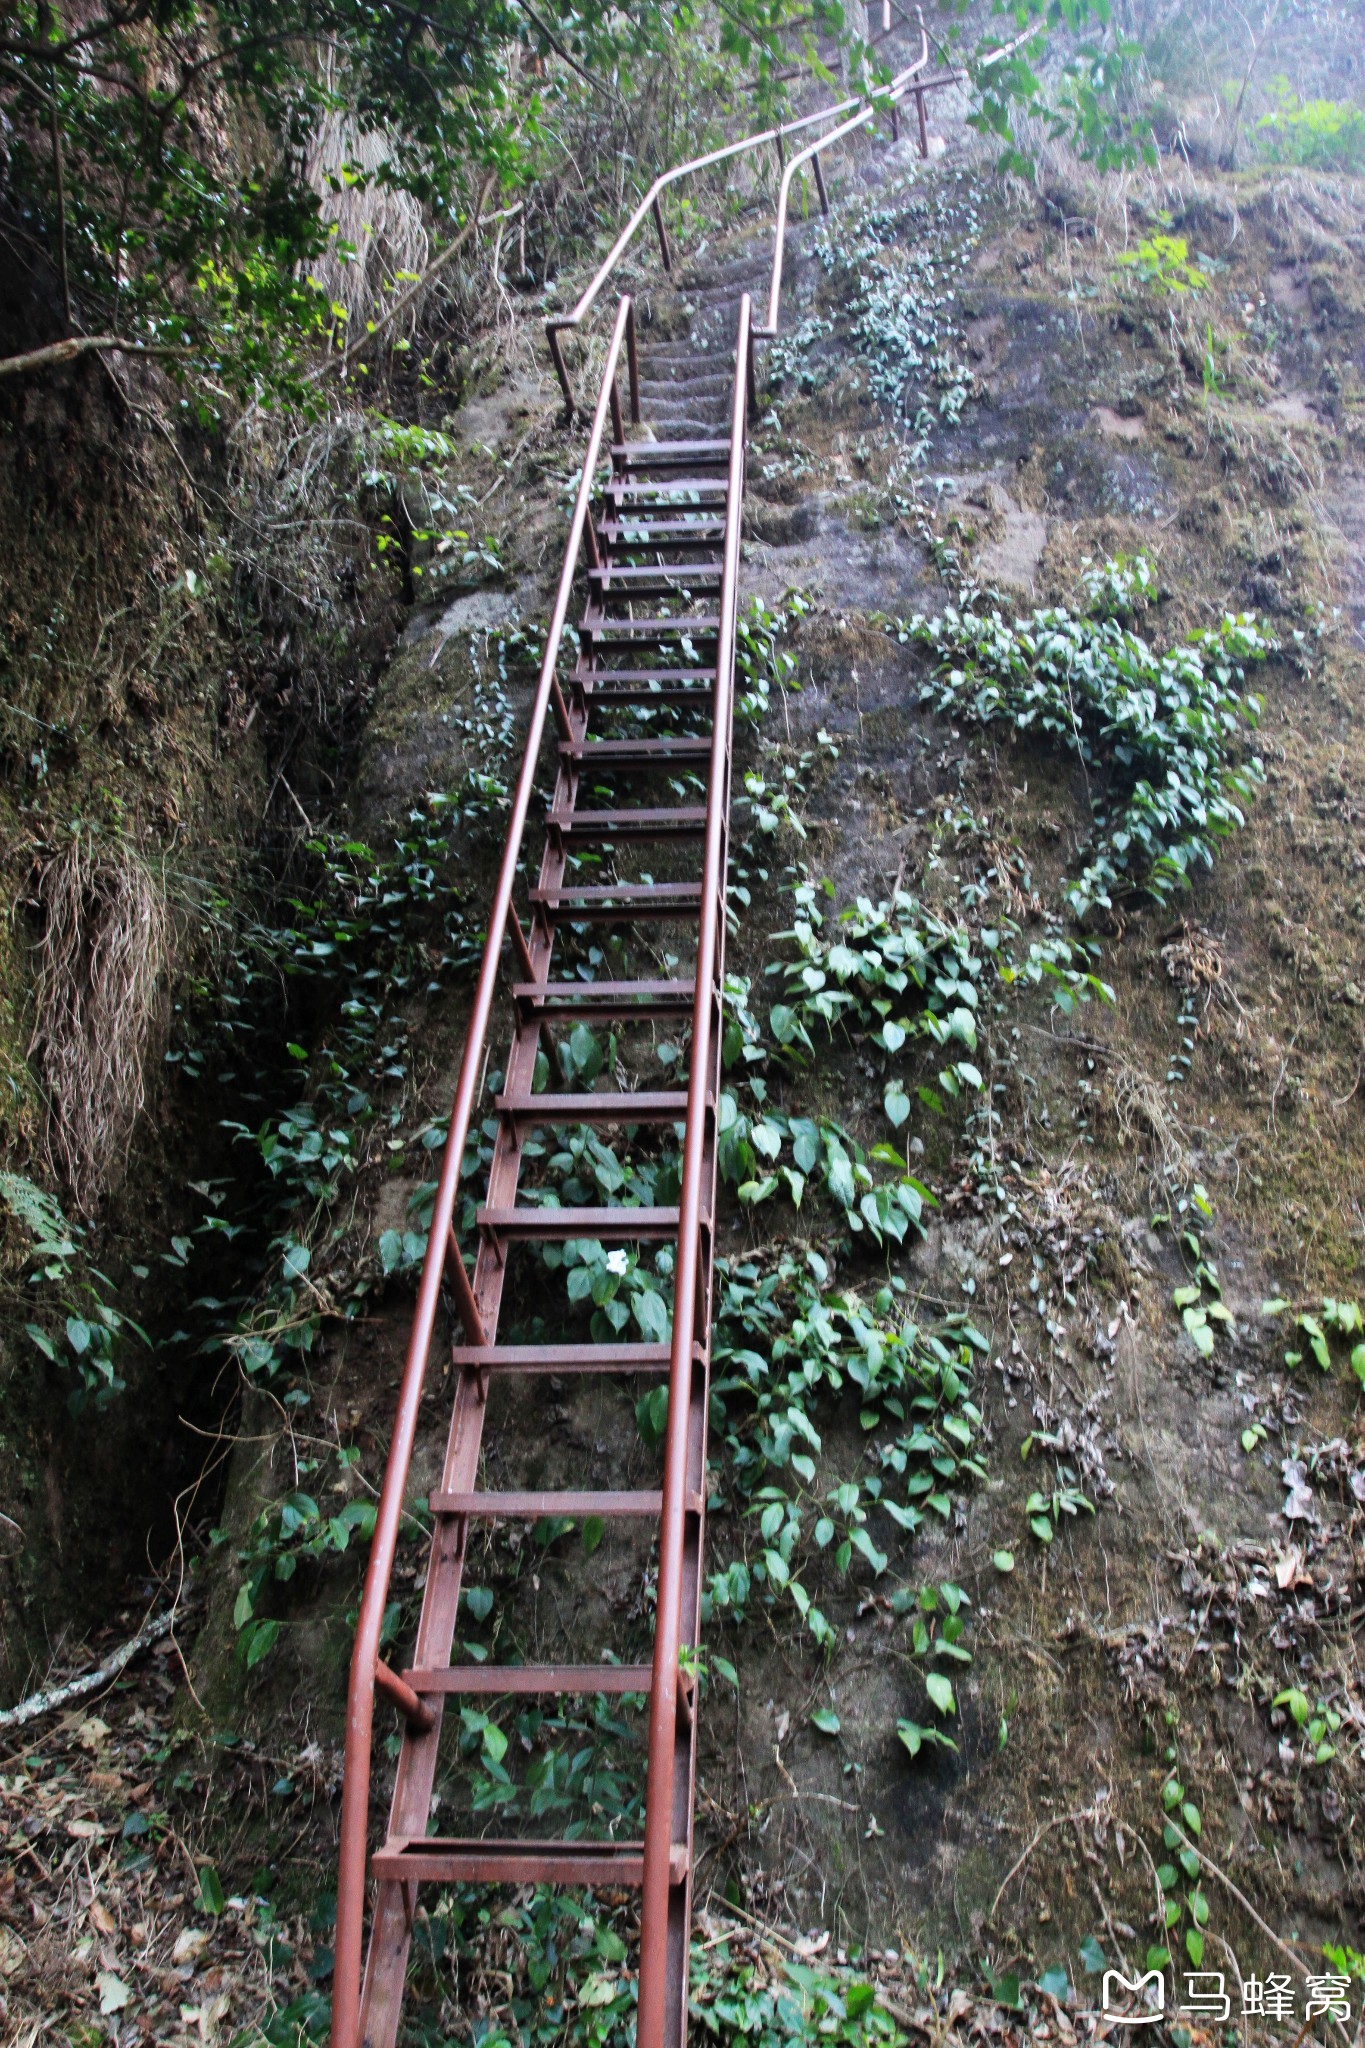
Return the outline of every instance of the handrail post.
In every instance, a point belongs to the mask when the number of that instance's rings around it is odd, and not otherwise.
[[[928,139],[924,90],[917,85],[914,90],[918,123],[919,152],[922,159],[928,159]]]
[[[811,159],[822,213],[827,217],[829,213],[829,202],[818,150]]]
[[[626,337],[629,373],[631,419],[633,424],[640,424],[641,418],[637,334],[633,303],[627,320]]]
[[[656,225],[664,271],[672,276],[672,257],[662,207],[661,196],[656,194],[652,209]]]
[[[558,324],[550,320],[546,328],[548,342],[555,370],[565,397],[566,407],[566,424],[571,423],[575,412],[574,395],[563,352]]]
[[[746,436],[747,359],[750,352],[751,300],[747,293],[741,297],[731,413],[727,508],[719,615],[711,756],[676,1261],[649,1724],[637,2027],[637,2048],[663,2048],[672,1854],[674,1843],[684,1530],[688,1494],[691,1409],[698,1310],[704,1307],[699,1241],[720,948],[723,943],[725,859],[738,566]]]

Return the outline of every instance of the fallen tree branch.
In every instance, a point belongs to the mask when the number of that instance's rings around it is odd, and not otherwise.
[[[96,1669],[56,1687],[31,1695],[11,1708],[0,1712],[0,1731],[7,1731],[75,1703],[105,1688],[137,1657],[169,1633],[177,1616],[174,1608],[145,1625],[136,1636],[119,1648]]]
[[[181,355],[188,352],[179,344],[146,344],[130,341],[113,334],[71,336],[25,353],[0,359],[0,378],[56,367],[88,353],[120,353],[131,356],[162,357]]]

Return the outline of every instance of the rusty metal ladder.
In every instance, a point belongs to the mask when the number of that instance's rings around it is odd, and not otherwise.
[[[895,137],[900,103],[914,95],[925,154],[923,95],[959,77],[924,78],[929,42],[921,20],[919,56],[886,84],[665,171],[646,191],[574,307],[547,321],[547,339],[571,423],[578,409],[561,337],[580,328],[645,219],[654,217],[665,269],[673,264],[660,201],[675,181],[771,144],[782,167],[766,320],[757,326],[747,292],[739,301],[727,437],[628,440],[617,375],[626,354],[632,424],[641,420],[633,302],[621,298],[608,347],[512,809],[442,1165],[365,1583],[351,1668],[341,1822],[331,2048],[394,2048],[420,1884],[543,1881],[637,1887],[641,1893],[637,2048],[683,2048],[686,2027],[697,1700],[684,1655],[699,1631],[737,585],[748,406],[755,398],[753,344],[776,338],[789,207],[795,175],[811,166],[822,210],[829,210],[821,155],[888,113]],[[464,1840],[427,1834],[445,1701],[455,1696],[646,1694],[648,1737],[644,1840]],[[550,1516],[636,1517],[659,1527],[655,1636],[650,1667],[451,1665],[469,1524],[482,1518],[527,1521]],[[662,1489],[624,1493],[477,1491],[487,1394],[498,1378],[539,1373],[668,1375]],[[511,1248],[574,1239],[676,1244],[671,1343],[499,1345],[497,1339]],[[684,1127],[678,1206],[548,1209],[521,1201],[525,1134],[550,1124]],[[412,1668],[396,1674],[380,1658],[381,1636],[433,1335],[447,1290],[465,1335],[453,1348],[454,1399]],[[687,1090],[536,1092],[537,1054],[555,1064],[555,1032],[578,1023],[669,1021],[692,1026]],[[564,974],[561,925],[629,928],[668,918],[696,925],[693,979],[586,979]],[[452,1229],[466,1143],[482,1083],[505,945],[510,950],[512,1029],[472,1276]],[[696,874],[684,881],[580,885],[572,870],[584,851],[664,843],[697,851]],[[397,1709],[403,1725],[386,1839],[368,1856],[375,1694]],[[526,892],[526,925],[513,903],[547,726],[553,717],[556,749],[538,882]],[[618,737],[602,731],[612,715],[635,708],[696,721],[687,733]],[[558,658],[585,548],[587,594],[573,671],[561,682]],[[649,785],[705,774],[705,803],[652,802]],[[622,780],[647,794],[641,804],[593,803],[594,792]],[[368,1962],[362,1974],[367,1873],[374,1885]],[[595,480],[610,420],[609,477],[599,496]],[[1031,32],[1027,29],[977,66],[1001,61]]]
[[[391,2048],[397,2037],[418,1886],[468,1881],[630,1885],[642,1891],[638,2024],[639,2048],[681,2048],[686,2027],[696,1700],[682,1654],[699,1634],[735,632],[751,323],[748,295],[740,301],[728,439],[627,440],[616,372],[626,347],[633,418],[640,416],[632,302],[621,300],[602,379],[520,773],[450,1127],[357,1631],[343,1793],[332,2033],[333,2048]],[[444,1704],[454,1696],[647,1694],[648,1757],[643,1841],[458,1839],[427,1834]],[[468,1528],[477,1519],[529,1520],[550,1516],[639,1517],[658,1525],[658,1585],[652,1665],[530,1667],[451,1663]],[[502,1375],[667,1373],[669,1393],[661,1491],[535,1493],[479,1491],[476,1485],[488,1390]],[[672,1343],[500,1345],[497,1337],[511,1247],[574,1240],[676,1244]],[[682,1125],[681,1187],[677,1207],[548,1208],[521,1201],[524,1137],[533,1126]],[[453,1346],[454,1399],[412,1666],[398,1675],[380,1660],[380,1631],[438,1304],[448,1288],[465,1336]],[[691,1023],[687,1090],[534,1092],[538,1054],[578,1021]],[[696,928],[696,967],[691,979],[556,979],[560,924],[622,924],[678,919]],[[472,1275],[467,1272],[451,1222],[508,942],[512,1026]],[[387,1836],[367,1862],[373,1893],[368,1963],[360,1979],[375,1691],[397,1708],[403,1724]],[[687,881],[580,884],[573,871],[580,849],[663,842],[695,849],[695,875]],[[554,719],[553,786],[525,925],[513,898],[548,719]],[[562,681],[557,664],[581,550],[586,549],[586,594],[574,667]],[[668,707],[669,735],[603,736],[613,712]],[[659,803],[649,788],[685,772],[705,777],[705,803]],[[593,515],[595,475],[610,414],[610,472]],[[644,792],[637,805],[593,801],[602,784]]]

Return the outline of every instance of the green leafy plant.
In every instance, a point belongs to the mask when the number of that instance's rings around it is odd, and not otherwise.
[[[1334,1740],[1342,1725],[1342,1715],[1319,1699],[1311,1706],[1309,1696],[1298,1687],[1290,1687],[1273,1697],[1273,1708],[1285,1711],[1301,1736],[1303,1761],[1310,1766],[1323,1766],[1334,1758],[1337,1753]]]
[[[808,1565],[825,1555],[841,1576],[858,1566],[879,1579],[889,1566],[890,1530],[911,1536],[928,1515],[945,1521],[951,1516],[951,1489],[981,1475],[972,1447],[982,1417],[971,1396],[973,1361],[986,1343],[963,1316],[929,1332],[897,1315],[898,1286],[882,1286],[869,1306],[855,1292],[832,1289],[826,1260],[810,1249],[802,1262],[785,1253],[769,1265],[724,1263],[717,1268],[712,1430],[723,1454],[716,1481],[717,1506],[734,1501],[757,1536],[753,1549],[712,1569],[702,1605],[707,1618],[742,1617],[752,1597],[793,1606],[819,1645],[830,1648],[835,1633],[802,1580]],[[894,1595],[892,1611],[911,1615],[917,1653],[963,1662],[960,1588],[946,1586],[914,1596]],[[860,1474],[817,1488],[821,1411],[843,1398],[855,1401],[867,1449]]]
[[[1287,1348],[1284,1354],[1285,1363],[1292,1369],[1302,1363],[1306,1353],[1324,1373],[1333,1369],[1332,1340],[1350,1347],[1349,1362],[1354,1375],[1365,1385],[1365,1321],[1359,1304],[1351,1299],[1323,1298],[1316,1312],[1306,1308],[1295,1313],[1293,1327],[1298,1343]],[[1261,1316],[1268,1319],[1280,1317],[1290,1309],[1290,1302],[1276,1296],[1261,1303]]]
[[[1045,1546],[1051,1545],[1064,1517],[1075,1518],[1082,1511],[1094,1515],[1095,1507],[1076,1484],[1076,1475],[1063,1465],[1058,1470],[1059,1484],[1049,1492],[1035,1490],[1026,1501],[1025,1510],[1032,1533]]]
[[[1160,654],[1114,618],[1080,618],[1062,608],[1040,610],[1008,626],[999,614],[948,608],[941,617],[894,623],[898,637],[925,645],[939,664],[921,697],[937,709],[988,724],[1006,720],[1019,734],[1040,733],[1081,760],[1090,781],[1093,821],[1087,864],[1067,888],[1067,901],[1078,918],[1097,905],[1111,907],[1116,895],[1145,894],[1166,902],[1197,864],[1211,864],[1215,841],[1242,826],[1244,804],[1262,779],[1260,761],[1242,757],[1238,740],[1259,719],[1259,700],[1244,690],[1246,666],[1274,652],[1275,643],[1250,615],[1231,616]]]
[[[1121,553],[1098,564],[1089,558],[1082,558],[1082,586],[1086,611],[1091,617],[1128,622],[1158,601],[1159,583],[1154,566],[1144,555],[1128,556]]]
[[[67,1220],[56,1197],[20,1174],[4,1172],[0,1174],[0,1202],[26,1233],[28,1255],[34,1262],[26,1276],[37,1319],[25,1322],[26,1336],[46,1359],[75,1373],[78,1383],[67,1400],[74,1414],[93,1402],[97,1409],[124,1387],[118,1371],[118,1348],[129,1330],[150,1348],[148,1333],[115,1305],[116,1291],[113,1281],[90,1263],[83,1249],[84,1231]]]
[[[909,425],[914,436],[909,459],[922,461],[933,428],[957,425],[975,384],[953,317],[949,283],[955,257],[931,231],[951,226],[947,197],[916,192],[899,209],[870,198],[841,219],[839,233],[826,230],[816,237],[815,251],[840,307],[839,330],[864,370],[871,395]],[[958,223],[970,248],[976,237],[969,217]],[[808,329],[806,348],[821,339],[824,324]],[[836,358],[823,366],[821,376],[808,375],[811,386],[833,372]],[[787,370],[796,352],[794,335]]]
[[[1221,1299],[1221,1288],[1213,1262],[1201,1257],[1192,1281],[1176,1288],[1172,1297],[1173,1305],[1181,1314],[1183,1325],[1202,1357],[1213,1355],[1215,1329],[1220,1326],[1230,1334],[1234,1331],[1234,1318]]]
[[[774,691],[796,690],[800,688],[797,657],[783,643],[797,623],[812,609],[808,593],[796,588],[787,590],[777,607],[771,607],[755,594],[736,621],[736,717],[752,727],[763,722]]]
[[[1047,0],[1024,0],[1005,14],[1016,30],[1001,60],[997,36],[985,36],[968,64],[978,99],[968,121],[983,134],[1002,143],[997,169],[1033,180],[1032,136],[1041,132],[1052,141],[1062,141],[1101,170],[1156,163],[1156,149],[1146,122],[1134,116],[1134,81],[1143,56],[1141,44],[1120,32],[1105,0],[1070,0],[1066,6],[1051,6]]]
[[[233,1622],[237,1633],[237,1652],[250,1671],[275,1647],[282,1625],[279,1619],[262,1613],[270,1585],[290,1582],[300,1563],[346,1552],[354,1536],[363,1544],[373,1533],[376,1509],[370,1500],[351,1500],[336,1514],[326,1513],[311,1494],[298,1490],[263,1509],[254,1521],[246,1543],[237,1553],[245,1574],[234,1604]],[[358,1452],[342,1448],[336,1461],[343,1476],[357,1462]],[[317,1460],[299,1460],[298,1476],[305,1479],[319,1469]],[[225,1540],[223,1530],[213,1531],[215,1545]]]
[[[1167,1857],[1156,1869],[1159,1911],[1165,1940],[1148,1948],[1146,1969],[1164,1969],[1171,1964],[1171,1940],[1183,1926],[1183,1947],[1191,1969],[1199,1970],[1203,1964],[1209,1905],[1200,1881],[1201,1861],[1190,1841],[1203,1835],[1200,1807],[1189,1796],[1174,1767],[1174,1750],[1167,1750],[1172,1767],[1162,1785],[1161,1798],[1166,1817],[1162,1831],[1162,1845]]]
[[[1142,239],[1135,248],[1122,253],[1118,259],[1118,271],[1131,272],[1143,287],[1158,297],[1179,295],[1202,289],[1207,280],[1204,273],[1189,260],[1188,245],[1184,237],[1158,232]]]
[[[7,182],[24,197],[26,250],[49,265],[67,353],[111,347],[156,358],[184,383],[204,420],[251,399],[317,408],[308,356],[346,342],[349,311],[318,280],[361,254],[337,232],[338,200],[373,189],[447,223],[447,247],[495,188],[530,182],[541,168],[564,106],[602,79],[625,91],[636,73],[701,50],[691,17],[661,0],[627,10],[583,9],[555,0],[529,12],[504,0],[433,0],[418,25],[389,6],[357,0],[133,0],[78,21],[39,0],[17,0],[0,21],[0,105],[8,138]],[[798,50],[822,34],[847,41],[842,9],[826,0],[810,6],[728,0],[719,50],[703,63],[717,86],[735,65],[754,66],[759,119],[782,102],[795,28]],[[308,168],[321,155],[329,207]]]
[[[1261,118],[1256,128],[1263,152],[1271,161],[1298,165],[1308,168],[1354,172],[1365,170],[1365,110],[1351,101],[1338,102],[1321,98],[1301,102],[1284,77],[1278,77],[1271,82],[1278,104]]]

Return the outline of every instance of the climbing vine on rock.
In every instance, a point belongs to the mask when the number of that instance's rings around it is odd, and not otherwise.
[[[1261,760],[1243,747],[1260,716],[1260,700],[1246,689],[1246,669],[1275,652],[1276,644],[1251,614],[1230,615],[1159,653],[1114,613],[1133,604],[1138,578],[1123,579],[1113,563],[1092,584],[1092,604],[1102,615],[1088,616],[1055,606],[1010,623],[965,601],[930,620],[921,615],[887,626],[901,642],[922,645],[936,657],[935,673],[921,691],[922,702],[985,725],[1005,721],[1020,735],[1038,733],[1076,757],[1087,776],[1093,823],[1084,867],[1066,888],[1067,901],[1077,917],[1135,894],[1168,901],[1198,865],[1211,865],[1215,841],[1242,826],[1245,806],[1262,780]],[[1150,581],[1150,568],[1143,562],[1141,583]]]

